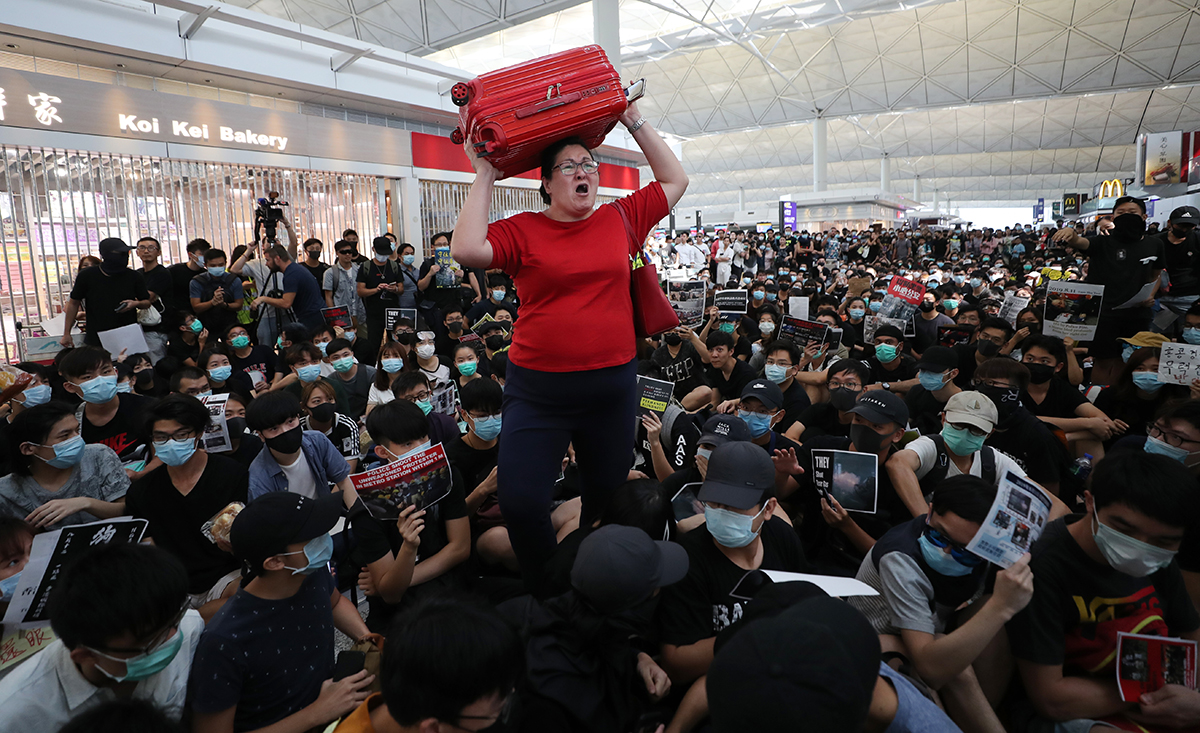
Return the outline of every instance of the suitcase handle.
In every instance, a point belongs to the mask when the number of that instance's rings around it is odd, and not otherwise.
[[[578,101],[582,98],[582,93],[577,91],[541,101],[523,108],[516,110],[515,115],[517,119],[523,119],[553,108]]]

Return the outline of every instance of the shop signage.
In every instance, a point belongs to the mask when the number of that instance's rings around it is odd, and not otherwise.
[[[1096,193],[1096,198],[1100,199],[1121,197],[1125,195],[1125,189],[1123,181],[1119,179],[1115,179],[1102,182],[1097,188]]]
[[[1080,214],[1081,195],[1077,193],[1071,193],[1069,194],[1064,194],[1062,201],[1062,214],[1065,216],[1076,216]]]

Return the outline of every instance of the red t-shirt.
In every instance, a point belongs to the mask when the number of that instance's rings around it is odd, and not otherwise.
[[[612,206],[623,206],[640,243],[669,210],[661,185],[655,182],[616,202],[600,206],[589,218],[575,222],[557,222],[540,213],[523,213],[490,224],[487,237],[494,253],[490,268],[500,268],[513,278],[521,299],[520,316],[515,326],[509,359],[521,367],[550,372],[567,372],[599,369],[628,363],[636,353],[630,285],[630,243],[621,216]]]

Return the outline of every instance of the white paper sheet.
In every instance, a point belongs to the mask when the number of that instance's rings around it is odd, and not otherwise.
[[[114,359],[119,357],[123,349],[127,356],[140,353],[147,353],[149,349],[141,327],[137,323],[97,333],[101,344],[111,355]]]
[[[880,594],[868,585],[855,579],[833,576],[814,575],[782,571],[766,570],[762,571],[775,583],[804,581],[814,584],[833,597],[866,596],[876,596]]]

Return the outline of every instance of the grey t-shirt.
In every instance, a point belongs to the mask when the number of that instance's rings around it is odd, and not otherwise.
[[[855,578],[878,591],[881,595],[852,597],[847,600],[870,620],[877,633],[897,635],[904,629],[934,634],[942,632],[955,608],[934,603],[935,592],[933,586],[914,558],[901,552],[889,552],[880,559],[878,571],[872,560],[872,553],[867,553]]]
[[[908,679],[881,662],[879,674],[889,681],[897,694],[898,705],[895,717],[884,733],[961,733],[961,731],[941,709],[919,691]]]
[[[130,484],[122,464],[113,449],[101,444],[90,444],[85,446],[82,458],[65,484],[56,491],[46,491],[32,477],[10,474],[0,478],[0,511],[24,518],[32,511],[52,500],[84,497],[109,502],[117,501],[125,496]],[[81,510],[66,517],[51,528],[98,521],[98,517]]]

